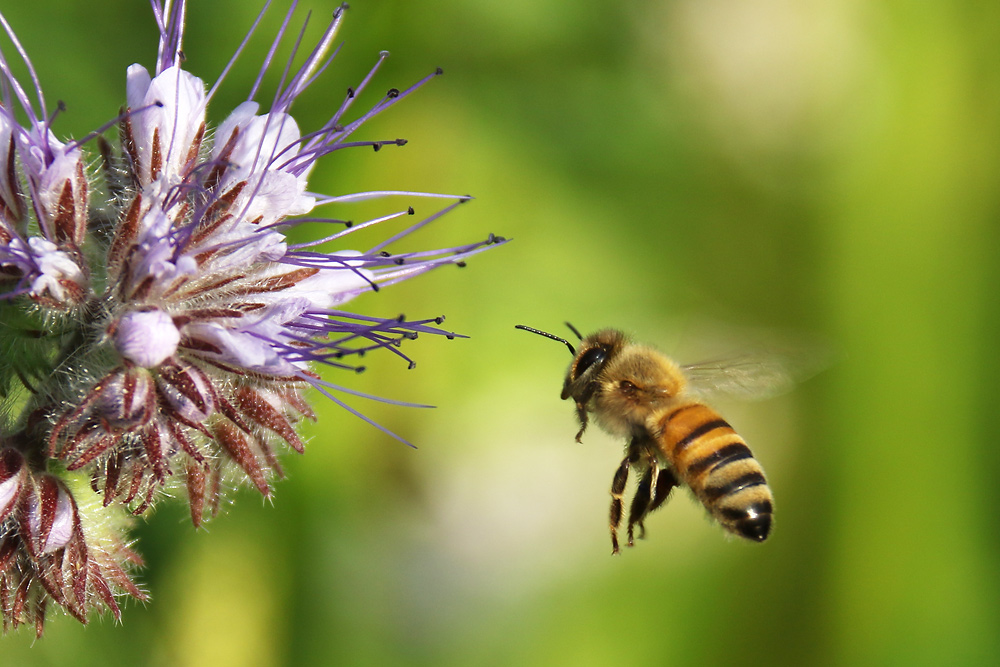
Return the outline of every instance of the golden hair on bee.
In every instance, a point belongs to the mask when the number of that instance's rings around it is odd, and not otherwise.
[[[675,486],[684,484],[725,529],[748,540],[764,541],[770,532],[774,502],[761,467],[744,441],[722,417],[690,390],[685,368],[652,347],[636,343],[618,329],[604,329],[584,337],[570,324],[566,324],[581,341],[578,348],[556,335],[522,325],[515,327],[564,343],[574,355],[563,384],[561,399],[573,399],[580,427],[575,439],[580,442],[592,415],[599,426],[611,435],[626,438],[625,455],[612,480],[609,525],[614,554],[619,552],[618,530],[623,518],[623,497],[630,469],[639,474],[639,482],[631,502],[627,526],[628,546],[634,545],[634,528],[638,526],[642,538],[645,517],[664,503]],[[715,372],[726,373],[725,364],[714,364]]]

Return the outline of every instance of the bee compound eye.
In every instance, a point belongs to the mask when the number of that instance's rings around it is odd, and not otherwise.
[[[606,360],[607,354],[606,350],[600,347],[595,347],[588,350],[582,354],[576,368],[576,374],[578,378],[590,368],[596,364],[601,364]]]
[[[629,395],[633,395],[637,389],[636,385],[631,382],[627,380],[624,380],[619,383],[619,388],[624,394]]]

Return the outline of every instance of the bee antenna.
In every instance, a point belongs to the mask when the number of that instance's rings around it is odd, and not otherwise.
[[[515,325],[515,328],[537,334],[565,344],[569,349],[572,355],[575,356],[576,352],[573,346],[568,341],[553,334],[536,329],[523,325]]]
[[[583,337],[574,325],[573,326],[569,321],[565,322],[566,326],[582,341]]]

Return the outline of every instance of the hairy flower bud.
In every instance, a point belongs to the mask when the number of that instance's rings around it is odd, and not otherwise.
[[[89,610],[96,607],[107,608],[116,619],[120,618],[120,609],[115,597],[124,594],[143,600],[147,597],[134,583],[127,571],[142,561],[125,546],[115,522],[107,519],[85,531],[80,507],[68,485],[55,475],[31,472],[21,453],[11,447],[0,450],[0,502],[5,506],[0,515],[0,600],[5,628],[25,623],[34,624],[38,636],[42,633],[48,601],[53,601],[85,624]]]

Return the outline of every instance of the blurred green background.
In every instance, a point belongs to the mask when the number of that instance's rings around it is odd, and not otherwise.
[[[1000,393],[1000,224],[1000,5],[995,3],[790,0],[558,1],[354,0],[341,36],[345,50],[294,111],[304,131],[318,126],[385,48],[393,53],[362,105],[441,66],[446,74],[366,128],[366,139],[409,138],[406,148],[338,153],[316,170],[313,189],[336,194],[384,188],[475,194],[477,198],[411,239],[414,246],[441,247],[499,233],[516,241],[473,260],[356,300],[352,309],[369,315],[448,316],[447,325],[470,340],[419,339],[406,349],[419,363],[411,372],[393,356],[366,359],[369,373],[328,375],[350,387],[440,407],[424,411],[353,400],[352,405],[420,446],[410,450],[322,399],[306,456],[285,455],[288,475],[270,503],[248,490],[207,530],[193,531],[182,502],[164,504],[137,532],[151,604],[126,606],[122,627],[100,618],[86,627],[57,614],[38,643],[29,628],[0,640],[0,663],[14,665],[200,665],[369,664],[436,665],[769,664],[778,665],[997,664],[1000,660],[1000,452],[993,438]],[[572,406],[557,399],[568,357],[562,346],[512,329],[519,322],[562,333],[567,318],[583,330],[619,326],[689,362],[774,336],[824,341],[842,360],[789,395],[757,404],[718,404],[755,450],[777,498],[775,531],[763,546],[729,539],[684,492],[648,521],[648,540],[612,559],[606,526],[608,488],[622,445],[593,429],[576,445]],[[148,3],[39,0],[2,7],[38,69],[49,104],[66,101],[56,133],[79,137],[114,116],[124,98],[125,67],[155,62],[156,35]],[[185,47],[189,70],[213,83],[259,9],[254,1],[193,2]],[[245,96],[286,5],[280,2],[223,86],[210,113],[216,123]],[[328,212],[358,219],[411,201]],[[335,3],[303,2],[322,26]]]

